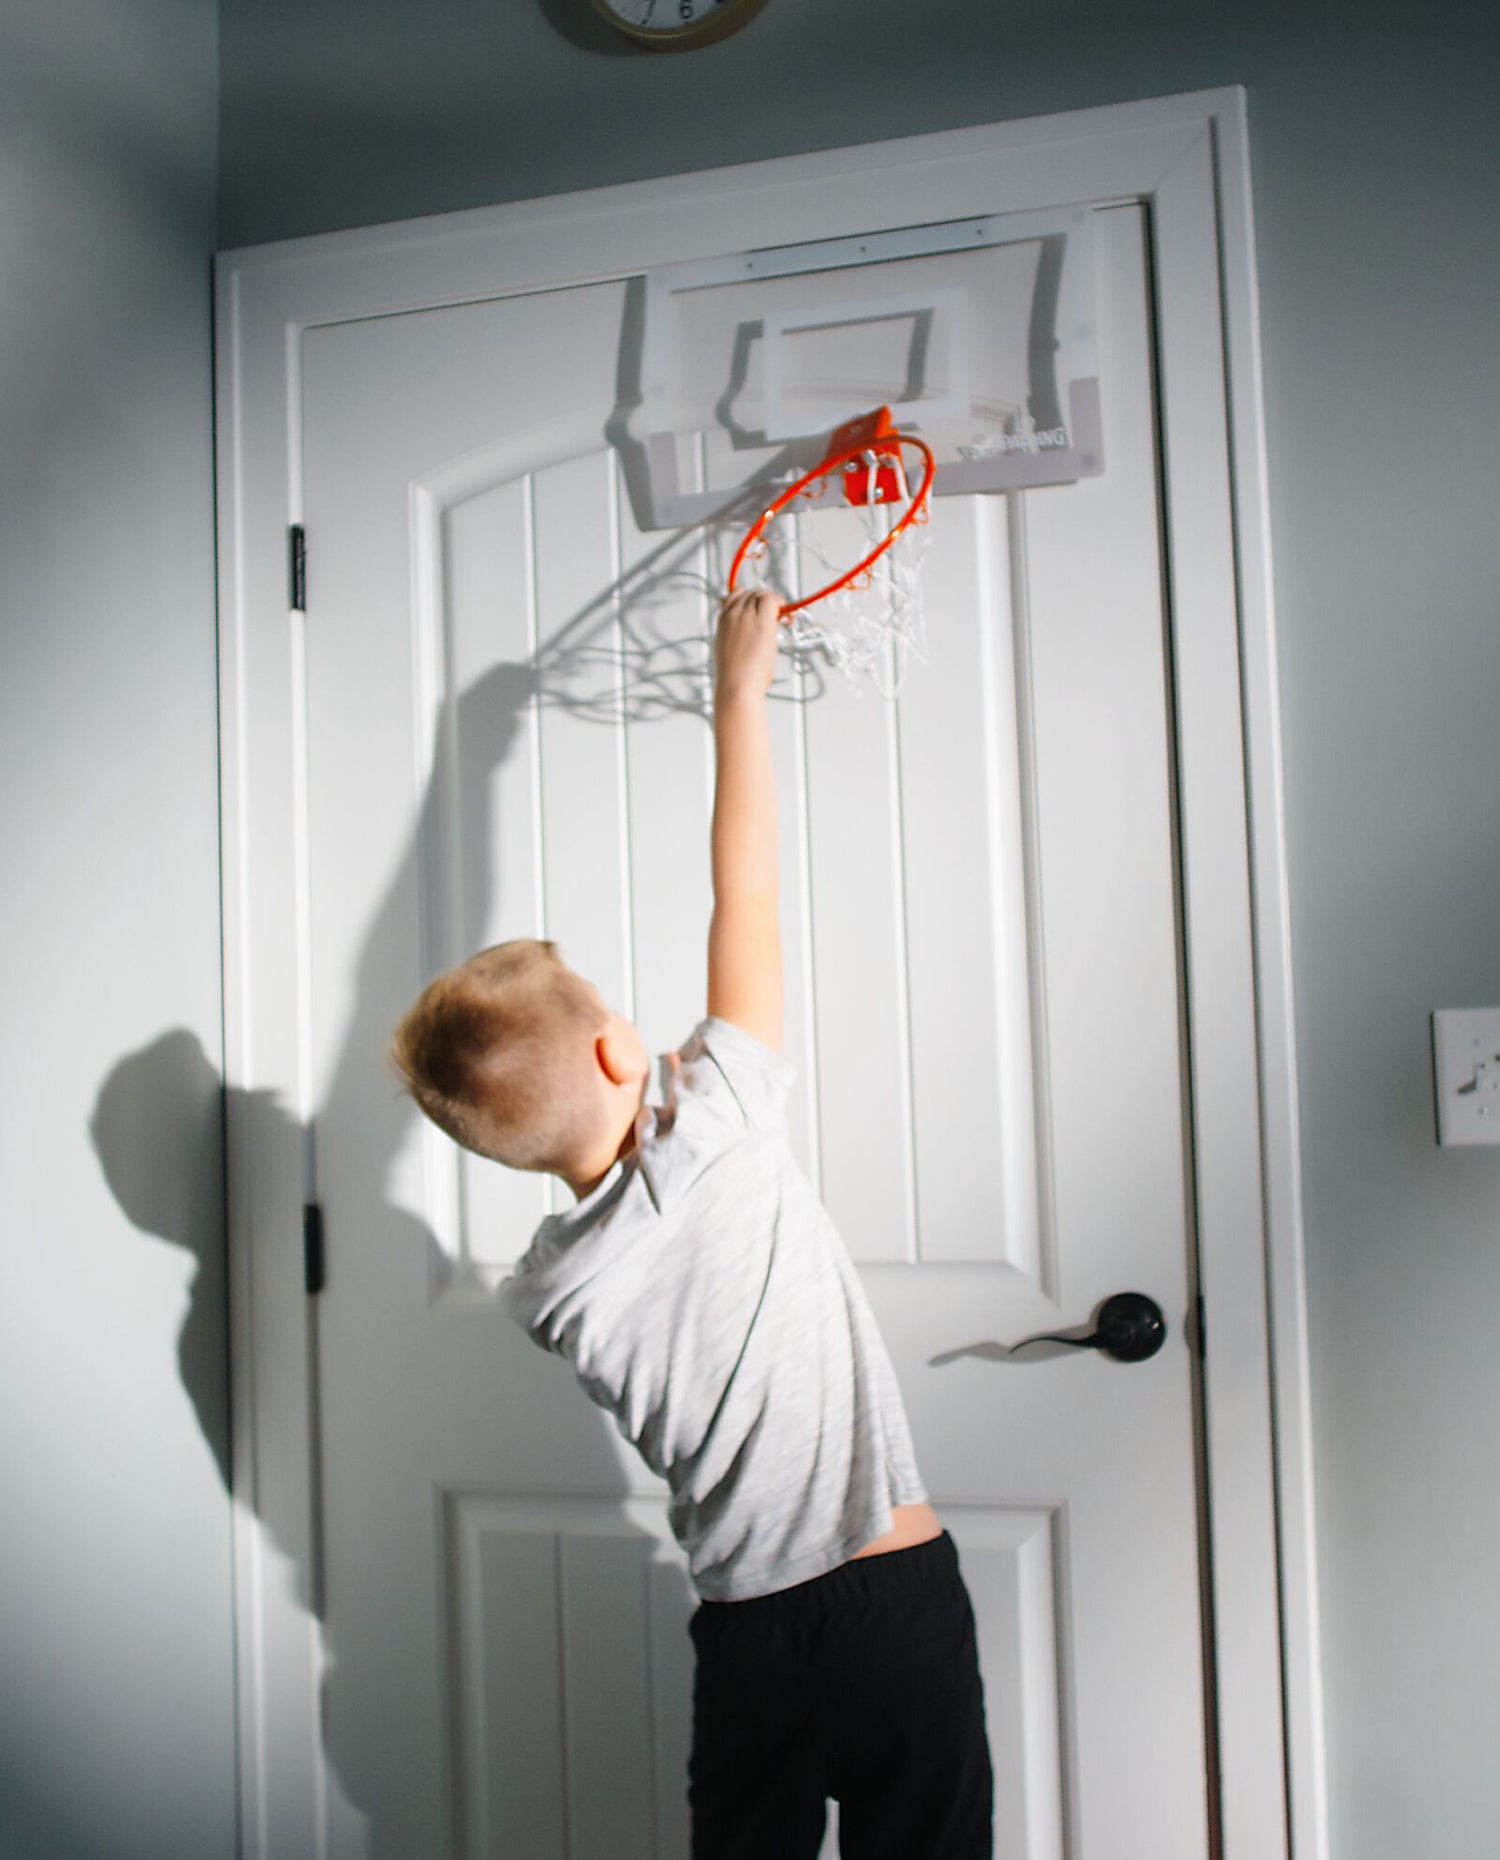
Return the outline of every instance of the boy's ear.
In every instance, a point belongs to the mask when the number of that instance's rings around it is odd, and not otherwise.
[[[610,1028],[596,1038],[595,1047],[596,1058],[602,1072],[612,1085],[634,1085],[644,1078],[649,1070],[649,1059],[643,1064],[638,1044]]]

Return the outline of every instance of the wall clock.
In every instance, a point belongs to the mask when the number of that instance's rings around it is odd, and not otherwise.
[[[728,36],[749,21],[767,0],[591,0],[595,11],[615,28],[635,42],[658,50],[680,50],[695,47]]]

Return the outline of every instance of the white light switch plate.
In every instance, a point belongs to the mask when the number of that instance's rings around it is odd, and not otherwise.
[[[1500,1008],[1439,1010],[1433,1014],[1434,1051],[1439,1143],[1444,1146],[1500,1144]]]

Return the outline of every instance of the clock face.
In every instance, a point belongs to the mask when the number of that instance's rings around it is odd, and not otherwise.
[[[641,43],[668,49],[706,43],[736,30],[758,11],[766,0],[592,0],[596,9],[622,32]]]

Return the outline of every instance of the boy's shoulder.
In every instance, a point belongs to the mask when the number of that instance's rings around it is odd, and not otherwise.
[[[657,1215],[667,1216],[679,1207],[690,1189],[712,1168],[754,1136],[775,1139],[785,1131],[785,1103],[794,1074],[791,1066],[741,1029],[710,1017],[699,1024],[687,1042],[663,1060],[662,1103],[644,1108],[637,1126],[635,1163]]]
[[[675,1059],[675,1098],[699,1097],[753,1129],[779,1125],[784,1121],[786,1106],[796,1072],[788,1060],[733,1023],[710,1016],[702,1021],[677,1055],[669,1056],[669,1066]]]

